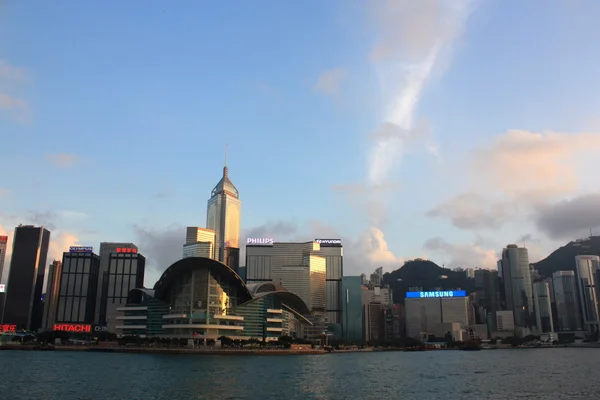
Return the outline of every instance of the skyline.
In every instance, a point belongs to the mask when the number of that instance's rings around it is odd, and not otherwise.
[[[8,132],[3,148],[4,178],[0,185],[0,233],[11,236],[17,224],[44,224],[52,233],[49,258],[56,258],[72,244],[99,246],[102,241],[135,242],[148,260],[147,285],[151,285],[168,265],[180,258],[186,226],[205,226],[205,205],[223,167],[223,150],[228,142],[228,167],[243,201],[241,251],[247,237],[272,237],[277,241],[341,237],[346,250],[345,275],[356,275],[383,266],[386,272],[400,267],[404,259],[423,257],[448,267],[494,267],[504,246],[514,243],[528,247],[531,263],[545,257],[555,248],[600,229],[599,191],[592,171],[600,151],[600,95],[593,84],[600,66],[599,27],[594,24],[600,3],[580,0],[577,8],[565,1],[555,0],[550,7],[482,0],[455,2],[429,0],[410,5],[408,1],[336,1],[325,3],[311,0],[300,4],[239,4],[234,13],[224,5],[183,2],[174,7],[151,0],[142,8],[116,2],[93,5],[42,4],[34,16],[25,4],[0,4],[0,36],[10,39],[0,44],[0,132]],[[57,27],[47,31],[48,21]]]

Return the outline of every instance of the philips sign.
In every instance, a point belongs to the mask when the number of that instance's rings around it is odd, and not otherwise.
[[[274,241],[274,239],[272,238],[247,238],[247,244],[254,245],[273,245]]]
[[[343,244],[342,243],[341,239],[315,239],[314,242],[318,243],[322,246],[324,247],[331,246],[340,246]]]
[[[70,246],[69,251],[71,253],[92,253],[93,251],[93,247],[83,246]]]
[[[467,297],[466,291],[462,290],[458,291],[437,291],[415,292],[406,292],[406,298],[440,298],[461,297]]]

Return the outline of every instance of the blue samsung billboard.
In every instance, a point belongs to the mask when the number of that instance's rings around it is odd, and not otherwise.
[[[406,298],[439,298],[460,297],[467,297],[466,291],[462,290],[457,291],[436,291],[414,292],[406,292]]]

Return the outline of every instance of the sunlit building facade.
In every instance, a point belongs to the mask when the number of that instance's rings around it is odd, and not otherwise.
[[[56,321],[56,314],[59,295],[59,290],[62,273],[62,261],[54,260],[49,267],[44,305],[44,310],[42,326],[43,329],[51,329]],[[94,303],[95,305],[95,298]]]
[[[227,264],[235,270],[239,264],[239,255],[240,254],[229,249],[239,249],[240,245],[241,201],[239,198],[239,192],[228,177],[228,166],[223,167],[223,175],[221,179],[213,189],[207,207],[207,229],[214,231],[215,235],[214,248],[215,253],[214,258],[219,261]],[[238,260],[235,260],[236,253],[238,257]]]
[[[0,284],[4,283],[2,276],[3,277],[4,264],[6,255],[8,239],[8,236],[3,235],[1,236],[0,237]]]
[[[183,245],[182,258],[193,257],[215,258],[215,232],[212,230],[199,227],[187,227],[186,232],[186,243]]]
[[[579,293],[581,307],[582,311],[584,328],[590,332],[596,332],[600,331],[600,312],[598,300],[599,295],[598,288],[598,271],[600,271],[600,257],[593,255],[580,255],[575,257],[576,261],[576,271]]]
[[[305,324],[311,324],[304,316],[310,313],[307,306],[299,297],[280,286],[270,282],[246,286],[240,277],[230,268],[224,264],[208,258],[186,258],[175,263],[166,270],[152,290],[146,289],[135,289],[130,292],[127,304],[119,308],[117,333],[123,335],[137,334],[147,336],[196,339],[217,339],[224,336],[234,339],[244,339],[255,338],[267,341],[275,340],[283,335],[294,335],[290,327],[295,325],[289,320],[298,320]]]
[[[325,259],[326,269],[326,316],[328,324],[340,324],[342,321],[342,306],[340,302],[340,298],[342,291],[343,265],[343,247],[340,239],[315,239],[315,242],[319,243],[320,247],[320,252]]]

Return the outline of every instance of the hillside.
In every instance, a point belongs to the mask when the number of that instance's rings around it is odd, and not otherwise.
[[[551,277],[554,272],[562,270],[575,270],[575,256],[580,255],[600,255],[600,236],[592,236],[588,238],[571,242],[553,252],[546,258],[534,264],[535,267],[543,277]]]
[[[405,293],[411,287],[421,287],[425,290],[432,290],[438,288],[443,290],[462,289],[469,291],[473,290],[474,281],[466,278],[465,272],[456,271],[441,267],[431,261],[418,259],[408,261],[400,268],[390,273],[385,273],[383,279],[385,284],[389,284],[393,291],[394,301],[399,302],[405,297]],[[440,278],[447,275],[446,279]]]

